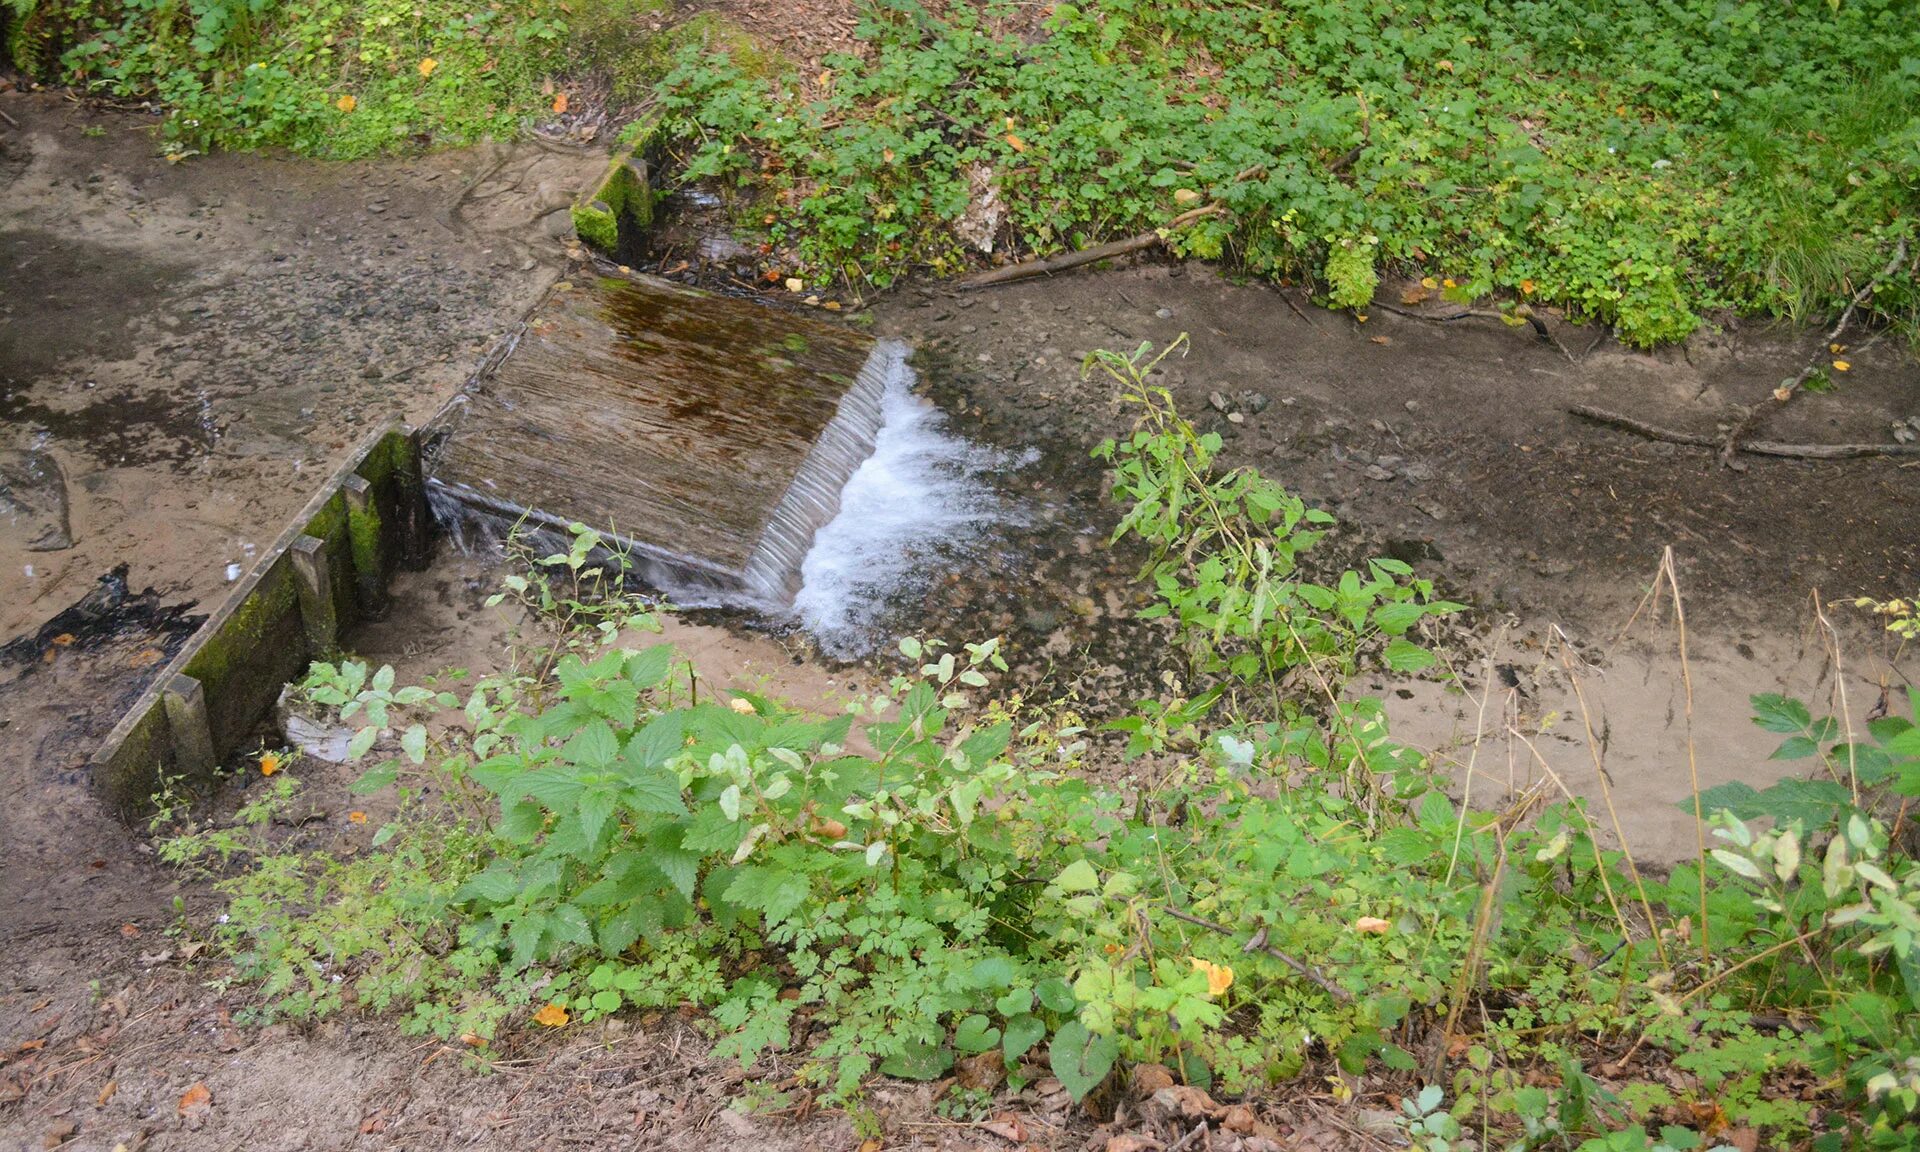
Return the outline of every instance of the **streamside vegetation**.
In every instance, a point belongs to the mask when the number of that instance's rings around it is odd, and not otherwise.
[[[1116,534],[1147,543],[1153,616],[1170,620],[1169,694],[1094,732],[1068,711],[1001,692],[999,643],[903,639],[893,683],[838,718],[807,715],[755,694],[705,695],[673,648],[646,639],[653,611],[629,596],[593,532],[507,576],[503,592],[534,618],[500,675],[417,687],[357,664],[317,666],[303,695],[351,724],[368,807],[391,811],[362,853],[307,851],[273,821],[300,796],[300,765],[273,756],[237,819],[212,821],[165,809],[156,824],[167,861],[210,878],[228,905],[207,932],[258,1020],[379,1012],[481,1058],[536,1031],[581,1029],[616,1012],[693,1005],[724,1056],[799,1070],[793,1089],[856,1114],[875,1076],[935,1080],[964,1065],[973,1085],[1051,1079],[1103,1116],[1127,1082],[1204,1090],[1172,1098],[1217,1119],[1220,1099],[1330,1089],[1340,1100],[1399,1100],[1399,1132],[1420,1149],[1910,1148],[1920,1107],[1920,873],[1909,806],[1920,793],[1920,737],[1911,693],[1861,732],[1785,697],[1755,697],[1755,719],[1813,772],[1763,790],[1725,785],[1688,803],[1702,823],[1700,856],[1662,877],[1636,866],[1604,817],[1545,785],[1492,812],[1462,808],[1433,764],[1392,738],[1380,703],[1352,689],[1357,671],[1433,667],[1424,635],[1436,617],[1457,611],[1403,564],[1381,559],[1318,584],[1295,561],[1336,525],[1255,471],[1217,466],[1218,438],[1199,434],[1149,380],[1152,350],[1091,357],[1140,418],[1132,435],[1103,447],[1124,512]],[[1137,760],[1126,786],[1094,768],[1121,756]],[[957,1096],[949,1108],[988,1108],[991,1088]]]
[[[731,196],[738,226],[769,246],[768,277],[860,290],[917,270],[955,274],[972,262],[1069,251],[1141,236],[1183,255],[1226,260],[1249,275],[1308,285],[1331,305],[1365,311],[1384,272],[1399,271],[1458,302],[1495,298],[1518,321],[1540,304],[1610,325],[1635,345],[1678,340],[1727,309],[1804,321],[1836,310],[1889,263],[1863,315],[1913,331],[1920,312],[1912,233],[1920,196],[1920,18],[1910,0],[1509,0],[1092,0],[1082,3],[859,1],[858,52],[802,67],[708,15],[689,17],[666,0],[290,3],[273,0],[6,0],[14,64],[110,98],[160,101],[170,151],[281,145],[328,157],[510,133],[586,101],[662,117],[685,178],[712,181]]]

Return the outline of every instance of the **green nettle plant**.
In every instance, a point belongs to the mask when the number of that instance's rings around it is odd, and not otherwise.
[[[1421,1148],[1690,1149],[1744,1126],[1773,1146],[1902,1147],[1920,1096],[1914,993],[1917,874],[1902,804],[1920,791],[1920,752],[1908,719],[1879,719],[1859,741],[1789,700],[1756,697],[1761,723],[1787,736],[1782,755],[1819,757],[1827,778],[1703,796],[1722,846],[1662,882],[1599,845],[1580,806],[1463,812],[1423,757],[1392,742],[1379,703],[1346,695],[1351,671],[1408,651],[1420,619],[1450,609],[1410,575],[1376,568],[1317,589],[1299,580],[1293,558],[1330,524],[1254,472],[1213,473],[1214,452],[1145,381],[1155,359],[1145,350],[1094,361],[1123,378],[1143,423],[1110,449],[1127,531],[1155,543],[1156,628],[1171,628],[1228,722],[1192,701],[1142,708],[1114,726],[1157,760],[1154,784],[1095,784],[1086,761],[1111,753],[1074,718],[995,698],[1000,645],[902,640],[900,675],[839,718],[809,717],[751,692],[714,698],[669,647],[646,639],[654,612],[623,590],[621,558],[584,527],[551,554],[524,551],[503,592],[529,613],[501,674],[418,687],[396,684],[392,671],[317,667],[307,688],[362,728],[355,745],[372,763],[352,787],[384,814],[367,850],[338,854],[307,848],[273,818],[301,800],[293,772],[279,769],[229,821],[197,823],[168,805],[164,858],[210,876],[229,904],[211,933],[258,1020],[356,1010],[397,1014],[405,1029],[485,1051],[531,1028],[570,1029],[631,1008],[697,1005],[720,1052],[748,1066],[785,1052],[823,1100],[852,1103],[873,1074],[934,1080],[960,1059],[999,1061],[1015,1085],[1049,1074],[1086,1101],[1129,1065],[1153,1061],[1214,1092],[1252,1094],[1309,1074],[1402,1096],[1406,1134]]]

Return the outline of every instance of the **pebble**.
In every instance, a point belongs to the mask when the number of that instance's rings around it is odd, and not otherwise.
[[[1389,481],[1393,479],[1395,474],[1387,468],[1374,464],[1366,467],[1364,474],[1367,478],[1377,481]]]
[[[1164,307],[1160,307],[1154,314],[1158,319],[1165,320],[1172,319],[1175,314],[1171,309]]]
[[[1410,413],[1418,412],[1422,406],[1419,400],[1409,400],[1405,402],[1404,408]]]

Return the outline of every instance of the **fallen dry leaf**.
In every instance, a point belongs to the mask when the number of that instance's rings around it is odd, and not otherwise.
[[[65,647],[70,646],[75,643],[76,637],[70,633],[61,633],[52,638],[49,643],[57,647]]]
[[[1156,1063],[1145,1063],[1134,1066],[1129,1084],[1135,1094],[1143,1097],[1150,1096],[1161,1089],[1174,1086],[1176,1081],[1170,1069],[1164,1065]]]
[[[998,1086],[1005,1077],[1005,1060],[998,1048],[957,1061],[954,1066],[955,1079],[961,1087],[975,1091],[990,1091]]]
[[[1832,362],[1832,366],[1835,371],[1842,372],[1846,372],[1850,371],[1851,366],[1848,361],[1836,359]]]
[[[51,1126],[42,1137],[42,1147],[50,1149],[58,1147],[74,1137],[78,1131],[78,1125],[72,1120],[62,1120]]]
[[[1209,998],[1216,998],[1230,989],[1234,981],[1234,972],[1231,967],[1196,958],[1189,958],[1194,970],[1204,973],[1207,983],[1207,993]]]
[[[1401,294],[1401,304],[1409,306],[1417,305],[1428,299],[1432,288],[1426,284],[1408,288]]]
[[[1129,1133],[1110,1137],[1103,1152],[1158,1152],[1165,1147],[1159,1140],[1143,1134]]]
[[[1757,1129],[1750,1127],[1741,1127],[1728,1130],[1720,1137],[1721,1141],[1734,1147],[1740,1152],[1756,1152],[1759,1142]]]
[[[126,923],[121,925],[119,931],[122,936],[129,939],[135,938],[140,935],[141,930],[137,924],[131,923]]]
[[[117,1080],[109,1080],[100,1091],[96,1098],[96,1106],[101,1107],[108,1103],[117,1092]]]
[[[552,104],[552,111],[556,114],[563,114],[567,112],[569,102],[567,93],[564,90],[556,94]]]
[[[1187,1085],[1177,1085],[1156,1090],[1147,1103],[1146,1112],[1150,1118],[1177,1119],[1189,1122],[1202,1119],[1213,1119],[1220,1116],[1222,1109],[1204,1090]]]
[[[557,1028],[565,1026],[571,1020],[567,1009],[557,1002],[550,1002],[535,1013],[532,1018],[535,1023],[547,1027]]]
[[[164,657],[163,651],[157,648],[146,648],[135,653],[128,659],[128,666],[135,669],[148,667],[161,661]]]
[[[1390,338],[1383,335],[1370,337],[1370,342],[1377,345],[1385,346],[1391,343]]]
[[[1011,1112],[1001,1113],[986,1121],[978,1123],[977,1127],[1016,1144],[1023,1145],[1028,1141],[1027,1132],[1017,1116]],[[988,1053],[996,1057],[998,1053]]]
[[[884,1147],[884,1141],[877,1137],[869,1137],[858,1146],[857,1152],[880,1152]]]
[[[1354,930],[1359,933],[1381,935],[1388,933],[1392,924],[1387,920],[1376,917],[1365,916],[1355,921]]]
[[[195,1081],[180,1097],[177,1106],[178,1113],[187,1123],[190,1128],[198,1128],[211,1112],[212,1098],[210,1091],[203,1082]]]

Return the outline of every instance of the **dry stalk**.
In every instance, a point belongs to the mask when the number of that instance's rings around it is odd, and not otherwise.
[[[1572,661],[1571,645],[1564,633],[1555,625],[1554,632],[1562,641],[1562,666],[1570,680],[1580,709],[1586,743],[1590,751],[1594,770],[1615,836],[1619,843],[1657,951],[1663,966],[1672,967],[1658,929],[1658,924],[1614,801],[1610,778],[1604,767],[1600,743],[1593,729],[1591,710],[1585,695],[1583,683]]]

